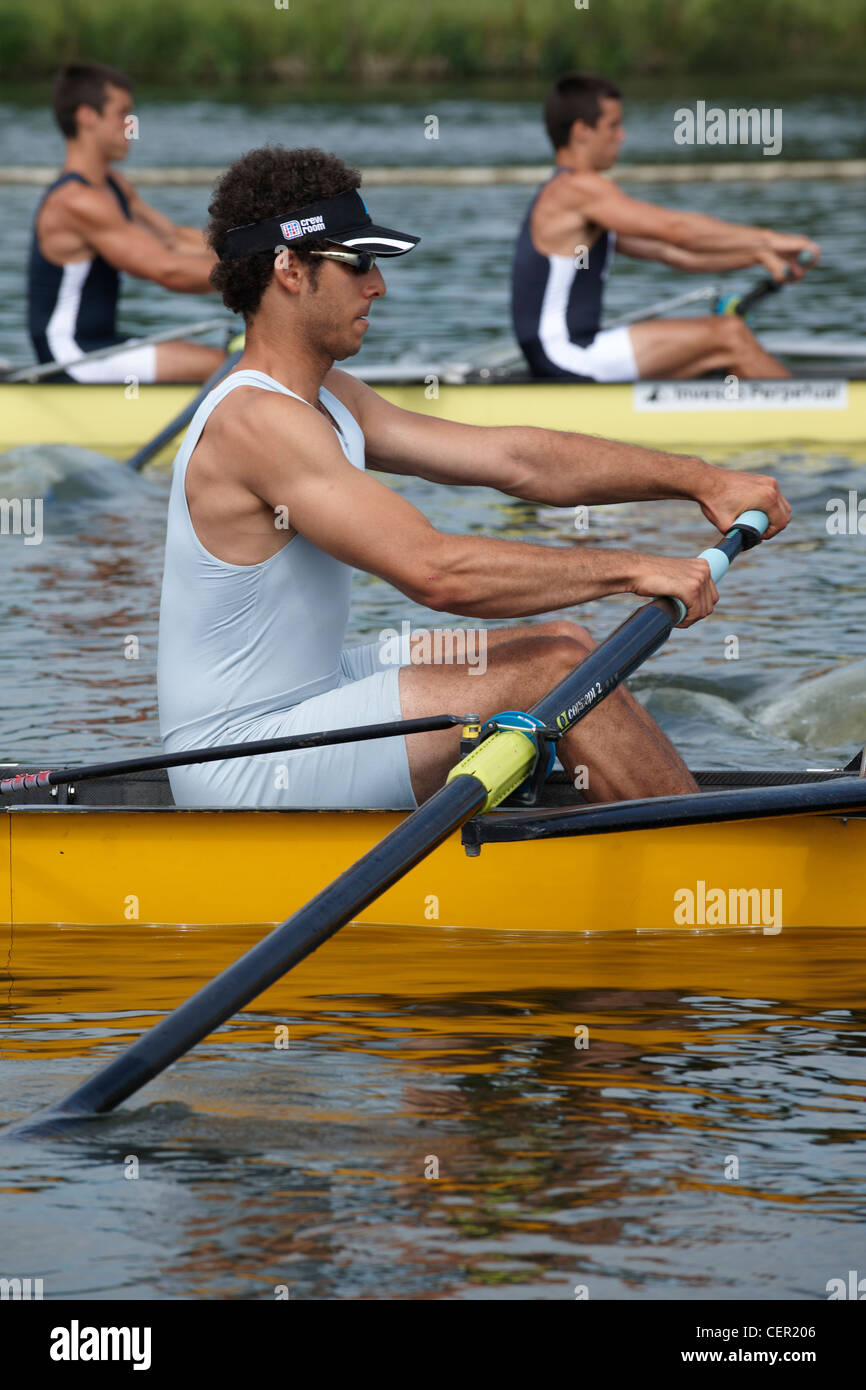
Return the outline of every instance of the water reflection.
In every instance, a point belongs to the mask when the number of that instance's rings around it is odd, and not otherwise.
[[[863,1165],[864,931],[583,939],[356,927],[347,930],[121,1111],[63,1139],[4,1148],[8,1241],[34,1273],[55,1270],[54,1293],[86,1285],[92,1296],[273,1298],[275,1285],[289,1284],[292,1297],[572,1297],[575,1284],[588,1284],[591,1297],[823,1298],[825,1281],[855,1265],[856,1230],[866,1211]],[[5,1056],[14,1062],[14,1109],[32,1110],[89,1073],[99,1060],[256,937],[253,928],[155,932],[153,958],[107,950],[108,932],[75,933],[89,966],[69,972],[71,942],[54,928],[19,930],[11,947]],[[129,1154],[140,1161],[137,1182],[121,1175]],[[288,1049],[273,1046],[279,1025],[289,1025]]]

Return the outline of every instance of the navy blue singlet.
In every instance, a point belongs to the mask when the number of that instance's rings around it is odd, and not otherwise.
[[[589,250],[587,266],[577,267],[573,256],[547,256],[538,251],[532,241],[530,229],[532,213],[543,189],[539,189],[526,215],[518,237],[512,269],[512,319],[516,337],[531,370],[535,376],[592,380],[567,370],[552,361],[545,350],[545,337],[563,339],[563,324],[570,342],[580,347],[589,346],[600,331],[604,283],[615,243],[615,234],[604,230]],[[552,177],[566,171],[560,167]]]
[[[52,263],[43,256],[39,247],[34,217],[28,276],[29,331],[39,362],[66,361],[84,353],[125,341],[116,331],[116,315],[119,287],[119,272],[100,256],[60,266]],[[56,188],[69,181],[77,181],[90,187],[89,182],[80,173],[68,172],[60,177],[47,189],[39,207]],[[130,218],[128,202],[119,185],[109,173],[107,180],[119,203],[125,217]]]

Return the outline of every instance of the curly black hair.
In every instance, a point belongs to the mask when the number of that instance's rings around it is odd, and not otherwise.
[[[234,162],[219,179],[208,209],[210,221],[207,231],[208,243],[216,250],[229,230],[275,216],[288,217],[306,205],[361,186],[361,173],[334,155],[315,148],[288,149],[271,144],[251,151]],[[250,319],[256,312],[274,269],[274,250],[266,250],[218,262],[210,274],[211,285],[221,294],[226,307]],[[293,249],[301,260],[310,264],[315,278],[321,263],[309,254],[327,244],[322,240],[306,242]]]

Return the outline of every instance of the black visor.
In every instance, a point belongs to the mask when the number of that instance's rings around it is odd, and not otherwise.
[[[398,256],[410,251],[418,242],[420,238],[374,224],[360,195],[356,190],[351,190],[306,206],[285,217],[277,216],[230,230],[217,250],[220,258],[224,259],[285,246],[298,245],[310,240],[327,240],[353,249],[373,251],[380,256]]]

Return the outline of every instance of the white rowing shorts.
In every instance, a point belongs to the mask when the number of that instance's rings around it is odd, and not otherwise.
[[[110,356],[93,361],[67,367],[65,372],[77,382],[93,384],[129,384],[131,380],[138,384],[153,384],[157,378],[157,361],[156,346],[152,344],[119,350]]]
[[[189,808],[278,808],[415,809],[405,737],[395,737],[300,751],[262,755],[171,769],[168,776],[176,805]],[[254,741],[402,719],[398,664],[387,663],[388,643],[378,642],[342,651],[340,684],[291,707],[213,726],[206,737],[196,737],[190,727],[183,731],[187,747]],[[166,741],[166,752],[177,753],[183,745],[176,734]]]

